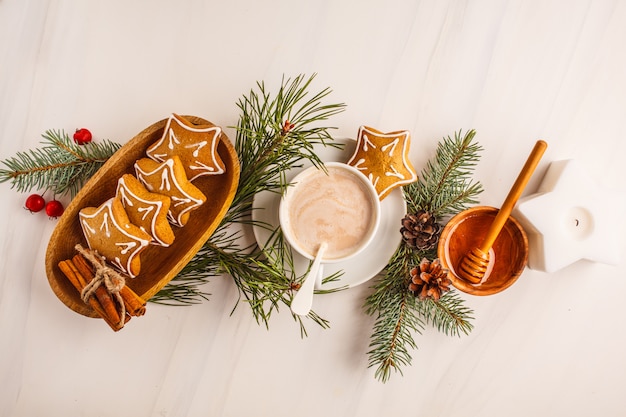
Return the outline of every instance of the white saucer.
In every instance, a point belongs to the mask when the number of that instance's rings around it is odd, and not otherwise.
[[[324,276],[327,277],[334,273],[344,271],[338,279],[324,284],[320,289],[327,290],[356,286],[366,282],[374,277],[385,267],[401,241],[401,219],[406,215],[406,203],[399,188],[395,188],[381,203],[381,213],[380,226],[373,240],[362,252],[343,262],[324,264]],[[253,203],[252,219],[256,222],[262,222],[269,225],[273,229],[279,226],[278,212],[281,196],[277,193],[265,191],[255,195]],[[357,141],[350,139],[335,139],[336,142],[344,145],[343,150],[331,147],[316,146],[315,151],[321,160],[325,162],[347,162],[354,152]],[[272,237],[272,231],[255,225],[253,229],[256,240],[260,247],[264,248],[267,242]],[[310,261],[294,251],[293,255],[295,272],[300,276],[307,270]],[[289,182],[299,172],[311,165],[307,160],[302,167],[290,169],[286,174],[286,178]]]

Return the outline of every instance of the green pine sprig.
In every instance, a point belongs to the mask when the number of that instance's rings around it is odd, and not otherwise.
[[[271,94],[262,82],[239,100],[240,117],[236,129],[235,145],[241,168],[239,185],[232,204],[223,221],[214,234],[182,271],[150,301],[184,304],[195,303],[198,297],[209,296],[198,289],[214,277],[225,274],[231,277],[239,292],[239,299],[247,302],[257,322],[268,326],[271,314],[288,305],[305,277],[294,272],[293,259],[290,248],[285,242],[279,228],[273,229],[268,225],[255,223],[251,220],[254,195],[262,191],[282,193],[288,185],[285,172],[307,161],[318,167],[323,167],[323,163],[314,152],[314,146],[341,146],[333,141],[330,131],[335,128],[324,125],[328,119],[344,110],[345,104],[324,104],[331,90],[326,88],[314,94],[309,93],[315,75],[307,78],[301,75],[293,79],[283,79],[277,94]],[[247,247],[241,246],[243,228],[252,226],[269,228],[273,235],[262,250],[256,243]],[[308,317],[321,326],[328,327],[328,322],[312,311]],[[306,334],[302,319],[294,314],[294,319],[299,322],[302,335]],[[181,283],[196,282],[196,285],[181,287]]]
[[[446,137],[440,143],[433,159],[428,162],[418,182],[412,183],[405,187],[405,195],[409,210],[415,212],[421,210],[428,210],[439,219],[456,214],[469,206],[477,203],[476,197],[482,192],[482,185],[472,180],[472,173],[479,160],[479,152],[483,149],[473,140],[476,134],[475,130],[470,130],[463,136],[461,131],[455,133],[454,138]]]
[[[390,378],[392,370],[402,374],[402,367],[411,365],[411,351],[417,348],[415,336],[423,331],[427,324],[448,335],[457,336],[469,333],[472,329],[472,310],[464,305],[463,300],[454,290],[444,293],[438,301],[430,299],[421,300],[408,291],[411,270],[423,258],[433,259],[437,257],[436,248],[424,251],[412,248],[402,243],[391,258],[382,275],[373,287],[373,292],[365,301],[365,312],[376,317],[370,341],[369,366],[376,367],[375,377],[384,383]],[[474,142],[475,130],[470,130],[464,135],[459,131],[453,138],[447,137],[440,142],[434,157],[426,166],[417,182],[407,185],[403,189],[409,212],[424,210],[430,211],[439,219],[453,215],[477,203],[476,197],[482,192],[481,184],[472,180],[471,175],[479,159],[480,146]]]
[[[43,135],[42,147],[24,152],[19,152],[14,156],[2,161],[7,169],[0,169],[0,183],[10,181],[11,187],[20,192],[32,190],[49,190],[55,195],[69,194],[72,198],[90,177],[120,148],[120,144],[106,140],[97,143],[91,142],[84,145],[78,145],[62,130],[47,130]]]

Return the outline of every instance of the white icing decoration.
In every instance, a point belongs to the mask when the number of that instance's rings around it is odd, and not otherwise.
[[[188,167],[192,170],[202,170],[212,172],[216,170],[214,168],[201,163],[199,161],[195,161],[197,165],[191,165]]]
[[[113,261],[110,262],[113,264],[113,265],[118,267],[118,269],[123,270],[125,270],[123,266],[119,257],[115,257]]]
[[[138,179],[140,179],[148,191],[154,191],[154,187],[146,181],[144,177],[142,175],[138,175]]]
[[[399,173],[395,167],[396,166],[391,165],[390,168],[393,171],[391,172],[385,172],[385,175],[388,176],[392,176],[396,177],[400,179],[404,179],[405,178],[403,174]]]
[[[100,230],[105,230],[105,233],[106,237],[110,237],[111,234],[110,231],[108,223],[108,213],[105,213],[103,218],[103,222],[100,227]]]
[[[363,165],[365,163],[365,159],[363,158],[362,158],[358,160],[354,166],[357,169],[361,171],[365,171],[369,168],[367,166]]]
[[[399,142],[399,138],[396,138],[395,140],[381,147],[381,151],[385,151],[389,148],[391,148],[390,153],[389,151],[389,156],[393,156],[393,153],[396,147]]]
[[[372,172],[368,176],[369,179],[372,184],[373,184],[375,188],[380,178],[379,176],[376,176],[375,180]]]
[[[172,128],[169,128],[169,137],[168,148],[172,150],[174,149],[174,144],[180,144],[180,142],[176,136]]]
[[[131,234],[118,224],[112,213],[112,204],[115,198],[111,198],[103,204],[91,215],[87,215],[83,213],[79,213],[79,217],[81,218],[81,225],[85,225],[88,230],[91,229],[86,223],[89,219],[94,219],[101,215],[104,210],[103,216],[104,220],[101,227],[104,227],[108,232],[106,237],[110,237],[110,226],[111,226],[133,241],[136,248],[129,256],[126,265],[123,265],[118,257],[114,257],[114,260],[109,259],[109,261],[115,265],[121,270],[127,273],[132,277],[135,277],[130,271],[131,262],[141,249],[149,244],[149,240],[142,239]],[[90,237],[92,234],[88,233],[84,233],[89,247],[93,249]],[[83,231],[85,232],[85,227],[83,227]],[[118,245],[117,241],[115,244]]]
[[[143,212],[142,219],[143,220],[145,220],[150,213],[152,212],[155,207],[151,206],[147,206],[149,207],[139,207],[138,210],[139,213]],[[158,204],[160,204],[159,202]]]
[[[192,153],[193,156],[197,158],[199,154],[200,149],[208,145],[208,141],[201,141],[201,142],[190,144],[185,146],[186,149],[190,149],[195,148],[193,152]],[[194,161],[197,162],[199,161]]]
[[[206,133],[215,132],[210,142],[205,140],[192,144],[184,145],[184,149],[193,149],[192,156],[197,159],[200,149],[209,146],[211,150],[216,149],[215,145],[219,138],[222,129],[218,126],[206,127],[191,127],[184,123],[173,115],[171,115],[166,124],[163,135],[156,143],[149,147],[147,153],[152,159],[163,162],[175,152],[175,145],[182,144],[173,131],[172,122],[174,122],[181,128],[190,132],[201,133]],[[223,173],[225,171],[219,163],[216,157],[216,152],[212,151],[209,154],[211,160],[210,164],[195,160],[191,162],[189,169],[198,171],[198,174],[187,179],[191,181],[204,174],[209,174],[214,175]],[[174,152],[170,153],[156,153],[165,142],[167,148]]]
[[[85,232],[85,234],[89,234],[92,235],[96,233],[96,230],[89,226],[85,220],[83,218],[82,223],[81,223]]]
[[[159,187],[159,190],[164,191],[170,191],[171,187],[167,170],[163,170],[161,177],[161,183]]]
[[[181,198],[174,196],[171,197],[172,201],[172,205],[173,205],[176,207],[186,204],[191,203],[191,199],[189,198]]]
[[[123,205],[126,207],[127,206],[134,206],[133,202],[127,195],[126,190],[128,190],[124,187],[125,183],[121,177],[118,184],[117,194],[119,195]]]
[[[367,135],[364,134],[363,137],[364,138],[363,149],[365,152],[369,151],[368,145],[372,147],[374,149],[376,149],[376,147],[372,141],[371,142]]]
[[[174,217],[170,211],[168,211],[168,218],[174,225],[182,226],[183,224],[181,220],[183,215],[188,212],[203,204],[203,200],[194,198],[186,192],[184,191],[174,175],[174,159],[170,158],[150,172],[146,172],[141,169],[137,163],[135,166],[137,175],[147,187],[149,184],[146,180],[146,178],[151,176],[158,175],[159,170],[164,170],[161,174],[162,181],[167,172],[168,181],[174,189],[184,196],[182,197],[175,196],[170,192],[166,193],[172,200],[172,206],[176,206],[182,204],[182,202],[177,204],[175,202],[176,199],[181,200],[186,198],[190,205],[179,213],[177,217]],[[171,191],[169,187],[167,191]]]
[[[158,238],[156,231],[156,225],[158,213],[160,213],[163,207],[163,202],[156,200],[149,201],[139,197],[139,196],[131,191],[122,177],[118,183],[117,193],[120,195],[123,205],[127,204],[132,207],[134,204],[129,195],[141,203],[146,204],[146,206],[136,208],[139,213],[143,213],[142,218],[143,222],[154,211],[153,217],[151,218],[150,231],[147,231],[143,226],[139,227],[145,232],[151,235],[156,243],[162,246],[169,246],[169,244]],[[144,186],[147,185],[144,180]]]
[[[126,255],[130,250],[136,246],[136,242],[124,242],[120,243],[116,243],[115,245],[122,248],[120,252],[122,255]]]

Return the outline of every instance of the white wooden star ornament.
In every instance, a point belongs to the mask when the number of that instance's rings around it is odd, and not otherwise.
[[[614,265],[620,262],[622,232],[620,226],[625,210],[626,194],[600,189],[574,160],[562,160],[551,163],[536,194],[520,199],[517,208],[519,214],[518,218],[528,231],[529,244],[529,259],[528,266],[532,269],[554,272],[582,259]]]

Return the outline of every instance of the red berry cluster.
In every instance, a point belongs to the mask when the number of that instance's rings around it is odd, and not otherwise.
[[[46,214],[51,218],[56,218],[61,216],[64,211],[64,207],[62,203],[54,198],[47,202],[46,202],[42,194],[32,194],[25,200],[25,208],[32,213],[39,212],[45,208]],[[78,128],[73,135],[74,142],[79,145],[84,145],[92,141],[92,134],[87,128]]]
[[[63,214],[64,210],[63,204],[59,201],[55,199],[46,202],[43,195],[37,194],[32,194],[27,197],[25,204],[25,208],[32,213],[38,212],[44,209],[47,215],[51,218],[55,218],[59,217]]]

